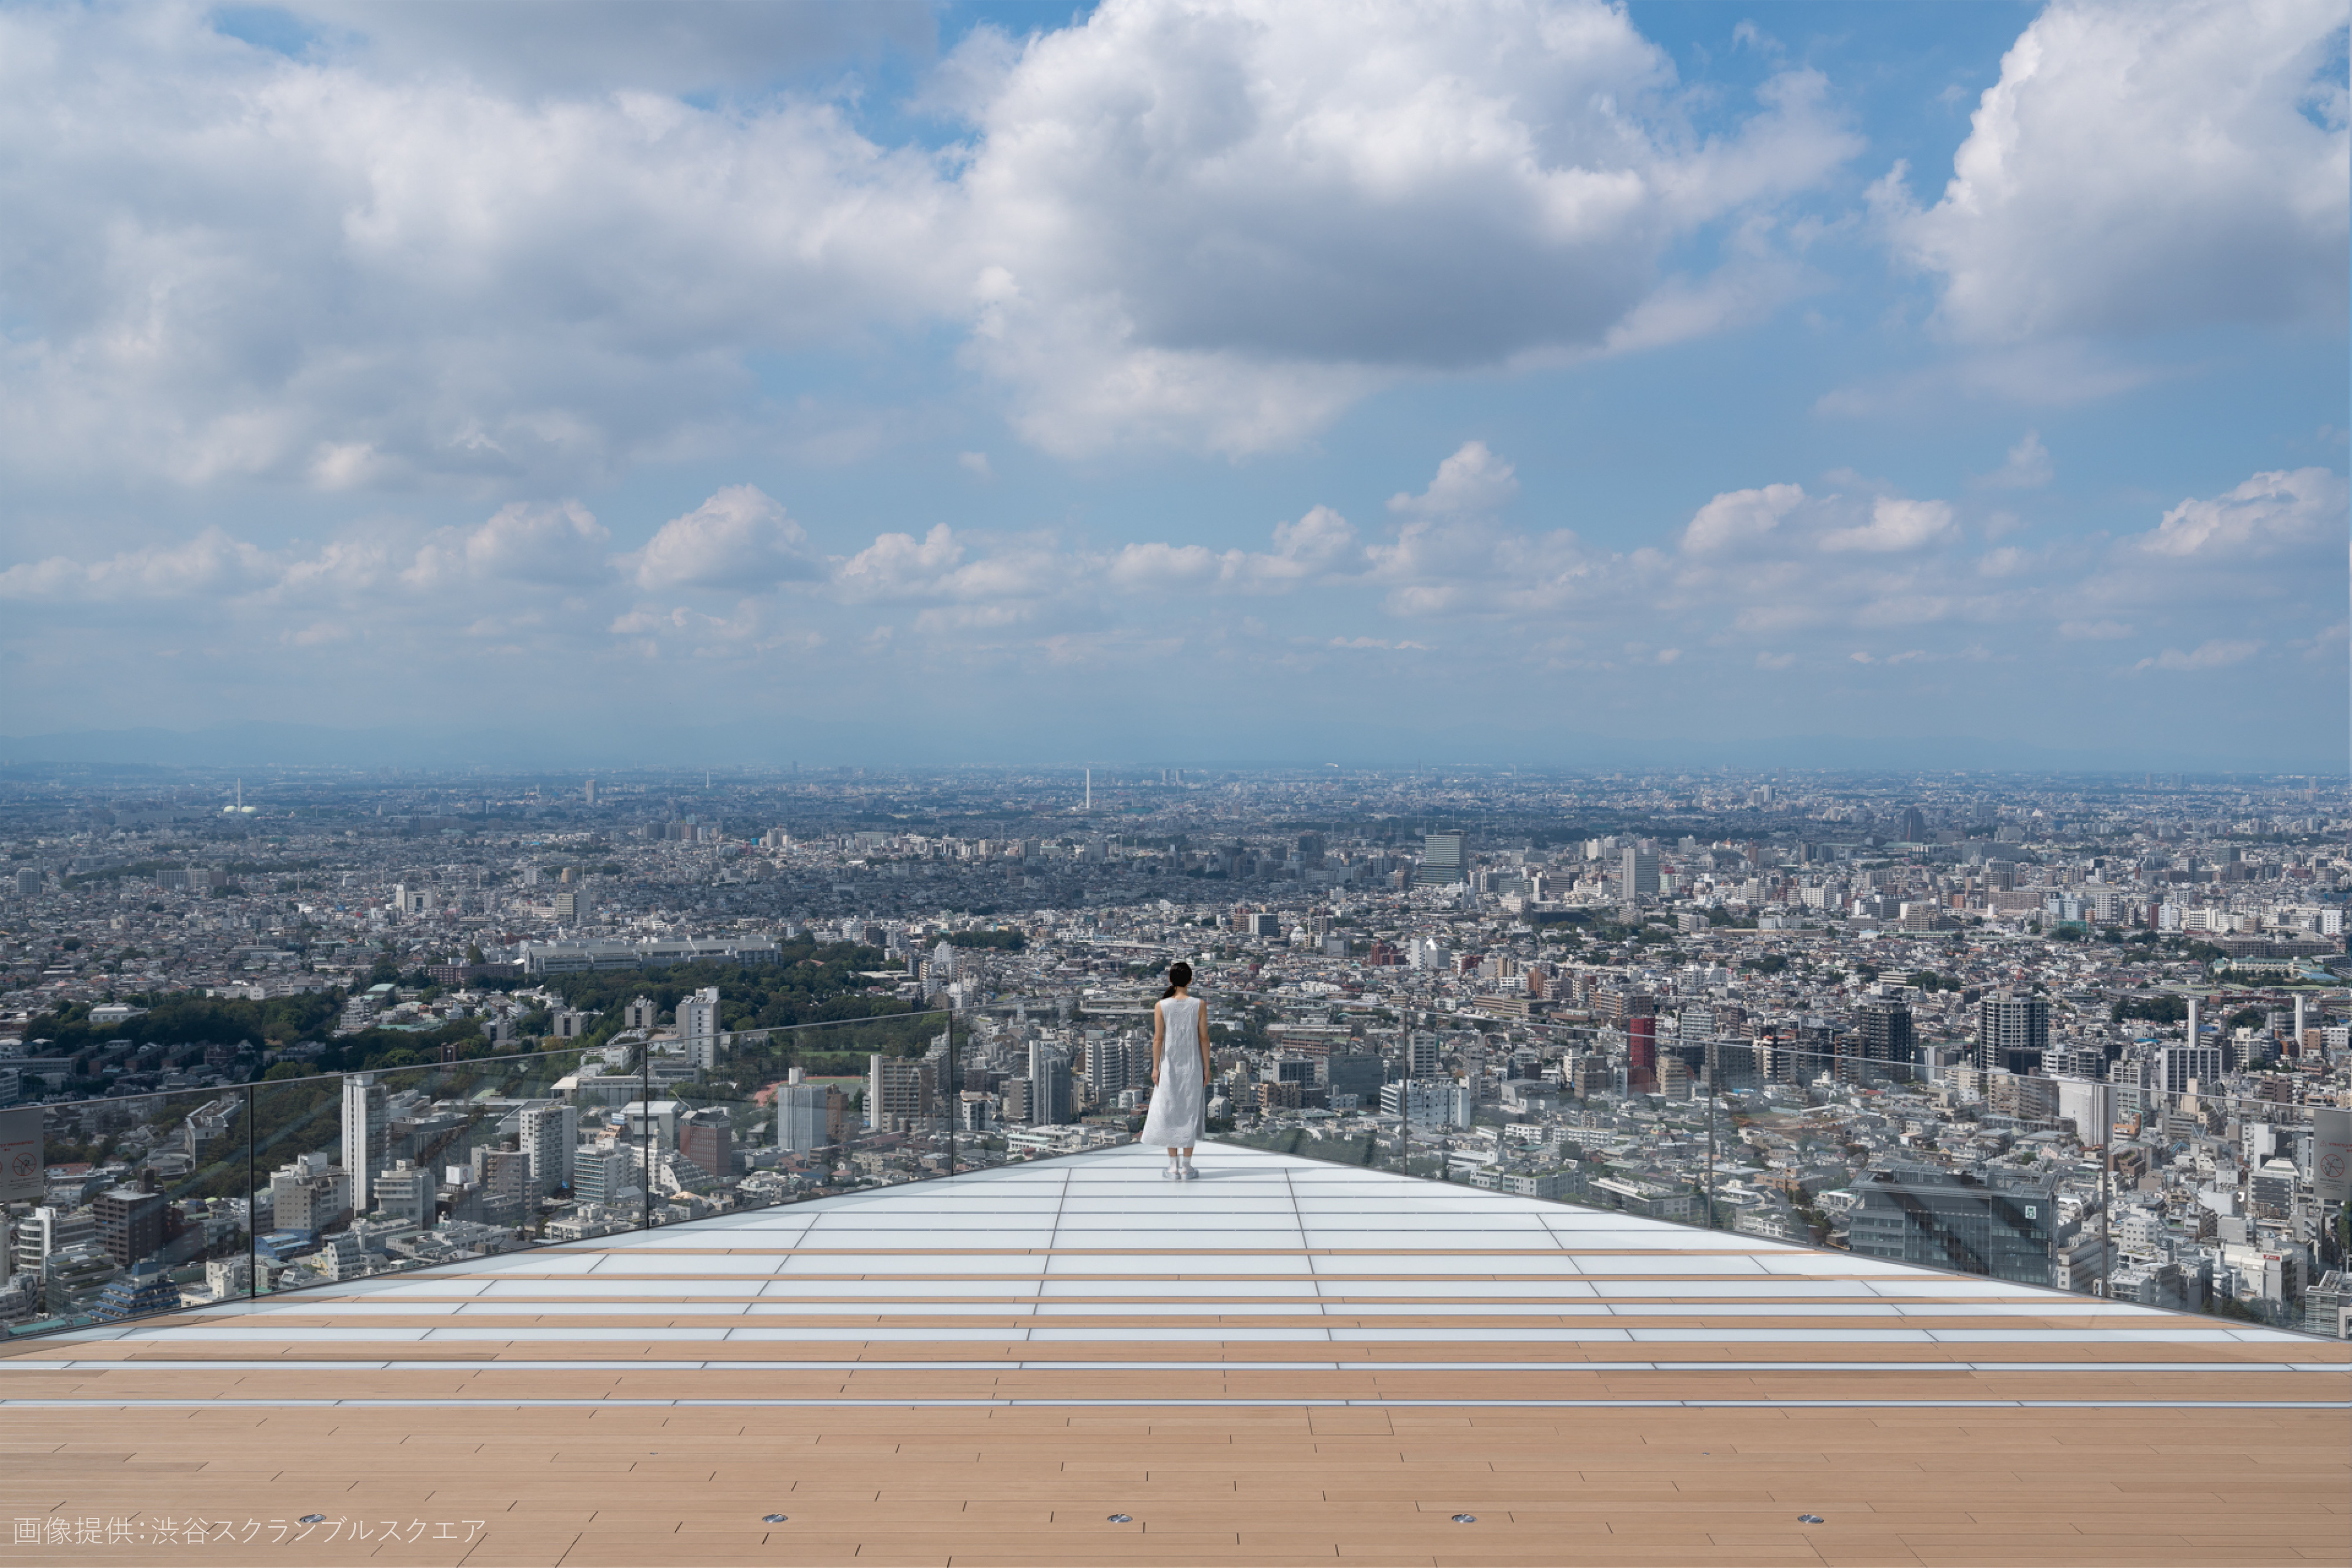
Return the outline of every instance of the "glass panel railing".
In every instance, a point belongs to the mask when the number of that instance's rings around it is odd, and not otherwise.
[[[248,1294],[247,1095],[235,1089],[117,1097],[40,1108],[47,1188],[40,1201],[12,1207],[13,1255],[0,1311],[14,1335],[115,1322]]]
[[[269,1081],[203,1092],[125,1096],[39,1106],[44,1198],[8,1205],[11,1270],[0,1283],[0,1326],[16,1338],[221,1301],[343,1284],[352,1280],[975,1168],[982,1141],[961,1133],[960,1115],[987,1126],[988,1112],[963,1108],[962,1081],[971,1032],[943,1011],[732,1033],[708,1043],[629,1031],[590,1047]],[[883,1096],[878,1120],[868,1108],[876,1084]]]
[[[669,1051],[657,1043],[650,1059],[652,1113],[638,1128],[646,1145],[651,1225],[681,1223],[737,1208],[763,1207],[945,1175],[950,1167],[954,1072],[950,1052],[950,1014],[934,1011],[737,1032]]]
[[[1638,1088],[1629,1057],[1555,1063],[1547,1078],[1512,1081],[1479,1099],[1466,1076],[1384,1086],[1388,1103],[1416,1114],[1375,1116],[1377,1137],[1345,1116],[1274,1104],[1239,1120],[1230,1138],[1250,1146],[1789,1242],[1847,1249],[1911,1264],[2341,1338],[2352,1333],[2351,1210],[2321,1198],[2315,1078],[2292,1072],[2233,1074],[2223,1092],[1892,1061],[1855,1052],[1716,1045],[1653,1060]]]
[[[296,1290],[568,1239],[577,1232],[549,1227],[572,1197],[583,1132],[573,1093],[583,1060],[576,1050],[258,1083],[251,1087],[256,1138],[254,1279],[257,1294]]]

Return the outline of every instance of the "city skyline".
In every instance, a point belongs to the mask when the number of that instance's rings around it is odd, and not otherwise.
[[[333,5],[0,11],[10,233],[0,243],[5,761],[599,767],[1099,762],[1561,768],[1889,767],[2342,773],[2351,738],[2346,616],[2347,133],[2340,6],[1548,6],[1360,12],[1143,0],[1107,6],[603,7],[553,41],[520,8]]]

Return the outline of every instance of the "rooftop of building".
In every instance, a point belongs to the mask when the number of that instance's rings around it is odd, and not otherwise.
[[[284,1542],[319,1562],[380,1553],[404,1563],[2205,1563],[2341,1561],[2351,1476],[2352,1346],[1960,1275],[1213,1145],[1194,1183],[1162,1180],[1163,1155],[1129,1147],[749,1213],[31,1342],[0,1364],[14,1516],[47,1521],[123,1520],[133,1542],[196,1519],[255,1546]],[[83,1546],[21,1544],[20,1561],[83,1562]]]

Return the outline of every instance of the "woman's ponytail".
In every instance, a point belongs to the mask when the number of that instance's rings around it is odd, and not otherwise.
[[[1168,972],[1168,986],[1162,995],[1162,1000],[1174,997],[1179,989],[1189,986],[1192,979],[1192,970],[1189,964],[1181,960],[1171,965]]]

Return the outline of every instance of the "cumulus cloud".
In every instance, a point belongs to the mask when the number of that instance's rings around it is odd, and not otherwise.
[[[1401,493],[1389,499],[1389,509],[1401,514],[1422,517],[1460,517],[1497,512],[1519,492],[1513,466],[1494,455],[1483,441],[1468,441],[1442,462],[1431,485],[1419,496]]]
[[[1874,193],[1896,244],[1915,264],[1942,278],[1941,320],[1962,339],[2007,343],[2045,334],[2136,333],[2221,322],[2342,322],[2346,311],[2347,215],[2352,210],[2342,48],[2344,8],[2333,0],[2185,0],[2159,5],[2136,0],[2061,0],[2042,12],[2004,57],[2000,81],[1985,91],[1942,197],[1925,210],[1911,202],[1901,165]]]
[[[696,509],[665,524],[635,559],[633,577],[639,589],[653,591],[686,586],[751,592],[767,589],[781,581],[822,576],[822,567],[805,552],[806,535],[782,506],[753,486],[740,485],[719,490]]]
[[[1147,542],[1126,545],[1102,564],[1107,580],[1123,588],[1138,591],[1171,587],[1200,587],[1240,592],[1279,593],[1317,580],[1342,577],[1361,570],[1364,557],[1352,526],[1334,509],[1318,506],[1297,521],[1275,525],[1272,549],[1269,553],[1230,549],[1220,553],[1200,546]]]
[[[2136,540],[2137,548],[2155,557],[2257,559],[2324,541],[2341,542],[2347,514],[2347,486],[2344,478],[2325,468],[2259,473],[2221,497],[2186,499],[2167,513],[2156,529]]]
[[[1702,140],[1680,125],[1671,64],[1616,8],[1591,3],[1320,8],[1253,0],[1113,0],[1079,25],[1011,46],[987,34],[970,45],[978,149],[964,184],[983,223],[983,318],[972,358],[1016,392],[1024,432],[1048,447],[1080,451],[1126,435],[1243,452],[1297,440],[1353,398],[1402,374],[1506,362],[1534,352],[1599,349],[1654,294],[1664,248],[1706,224],[1810,187],[1859,150],[1807,74],[1776,77],[1733,135]]]
[[[97,465],[195,486],[254,478],[326,490],[458,485],[548,493],[772,424],[752,356],[868,345],[881,333],[943,331],[1010,400],[1009,417],[1027,441],[1071,455],[1136,441],[1244,454],[1297,444],[1365,394],[1403,378],[1703,334],[1787,296],[1787,261],[1748,237],[1711,270],[1694,237],[1810,190],[1860,149],[1813,75],[1784,72],[1717,136],[1691,131],[1670,62],[1618,9],[1589,0],[1331,9],[1254,0],[1118,0],[1017,45],[983,26],[950,62],[929,107],[965,116],[971,135],[944,152],[860,134],[839,81],[733,96],[709,89],[790,78],[814,51],[919,46],[932,26],[922,8],[599,7],[551,33],[520,8],[300,4],[311,31],[284,52],[231,37],[247,13],[36,6],[0,13],[0,463],[67,477]]]
[[[244,591],[277,581],[283,569],[270,554],[212,527],[185,543],[137,549],[86,564],[62,556],[17,564],[0,571],[0,599],[49,601],[127,601],[180,599]]]
[[[1807,499],[1802,487],[1793,484],[1776,485],[1720,494],[1700,507],[1684,531],[1681,548],[1691,554],[1705,554],[1726,550],[1767,538],[1788,515]]]
[[[603,552],[610,533],[577,501],[551,505],[510,504],[471,530],[445,530],[420,548],[412,564],[402,574],[404,580],[416,587],[440,588],[459,580],[494,579],[544,584],[582,584],[601,581],[610,575]]]
[[[744,352],[846,342],[875,325],[934,319],[959,289],[938,237],[950,192],[929,154],[869,143],[829,104],[788,95],[745,109],[704,108],[642,90],[520,94],[442,64],[373,71],[366,49],[323,37],[296,59],[224,37],[193,6],[139,10],[64,7],[0,11],[0,461],[36,474],[111,467],[192,485],[250,476],[329,488],[435,482],[563,484],[666,451],[688,433],[724,427],[752,386]],[[465,11],[493,29],[499,6]]]
[[[1915,550],[1948,538],[1952,533],[1953,515],[1951,507],[1943,501],[1882,497],[1874,501],[1869,522],[1854,527],[1831,529],[1821,538],[1821,548],[1827,551],[1858,550],[1877,553]]]

